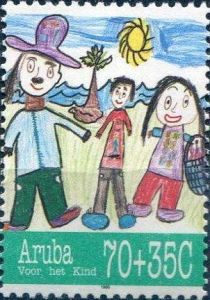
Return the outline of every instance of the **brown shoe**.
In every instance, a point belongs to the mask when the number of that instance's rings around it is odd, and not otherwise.
[[[50,224],[53,228],[60,227],[61,227],[67,224],[78,217],[80,215],[81,209],[80,207],[76,206],[75,206],[66,210],[63,215],[62,215],[51,221],[50,220]]]

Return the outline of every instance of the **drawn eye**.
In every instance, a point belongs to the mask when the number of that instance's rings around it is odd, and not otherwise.
[[[167,111],[171,106],[172,102],[171,96],[167,96],[165,100],[164,107]]]
[[[124,91],[122,95],[124,98],[126,95],[126,93]]]
[[[189,96],[187,95],[185,95],[183,101],[183,107],[186,108],[189,104]]]
[[[116,93],[116,95],[119,95],[119,90],[117,88]]]
[[[47,71],[47,76],[48,78],[52,78],[54,75],[54,71],[53,67],[50,66]]]
[[[34,71],[35,65],[35,61],[31,59],[30,59],[27,64],[27,70],[30,74],[31,73]]]

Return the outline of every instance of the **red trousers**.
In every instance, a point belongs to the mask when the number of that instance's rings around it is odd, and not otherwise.
[[[176,209],[177,203],[179,199],[183,185],[183,181],[171,179],[167,177],[153,173],[154,172],[147,171],[141,181],[137,189],[133,200],[134,204],[143,204],[150,205],[151,202],[155,196],[158,191],[160,190],[160,197],[159,201],[158,208],[171,209]]]

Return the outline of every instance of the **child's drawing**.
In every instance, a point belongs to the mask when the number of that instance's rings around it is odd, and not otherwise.
[[[45,107],[45,94],[49,92],[60,80],[62,75],[60,69],[62,65],[72,68],[80,68],[80,63],[71,57],[60,51],[58,47],[60,46],[68,31],[68,22],[62,16],[54,15],[42,19],[37,28],[36,35],[36,44],[32,45],[15,36],[8,36],[6,41],[7,45],[22,52],[8,78],[7,85],[7,98],[10,102],[14,88],[14,81],[18,81],[21,87],[26,94],[25,108],[17,112],[12,119],[7,129],[5,137],[5,155],[12,155],[15,147],[16,163],[16,188],[15,199],[9,223],[5,225],[5,229],[16,230],[24,230],[28,228],[32,217],[34,208],[36,191],[38,190],[40,195],[45,214],[50,226],[54,228],[62,226],[68,223],[79,216],[81,208],[78,206],[68,208],[64,192],[61,172],[60,149],[59,150],[56,129],[56,125],[61,126],[69,130],[80,138],[83,142],[87,141],[90,136],[90,131],[85,129],[78,124],[56,112]]]
[[[82,220],[83,224],[93,230],[106,228],[109,224],[109,218],[106,214],[106,210],[109,185],[112,184],[113,194],[114,192],[115,205],[119,222],[119,228],[128,228],[134,226],[135,222],[136,222],[135,217],[127,212],[127,202],[125,192],[123,170],[123,165],[125,144],[124,132],[126,128],[128,136],[131,136],[132,132],[132,125],[128,115],[124,107],[127,101],[133,101],[135,90],[135,84],[133,80],[125,77],[118,77],[112,83],[110,91],[114,108],[96,134],[96,137],[100,139],[109,124],[111,128],[109,132],[99,169],[98,184],[94,202],[93,211],[88,212],[82,216]]]
[[[91,123],[96,121],[100,118],[101,118],[103,114],[101,112],[98,100],[97,87],[97,81],[96,72],[101,69],[105,68],[106,65],[110,64],[112,60],[112,56],[106,57],[106,52],[104,52],[104,48],[102,45],[100,48],[96,45],[92,47],[91,46],[91,51],[87,51],[87,55],[83,57],[81,57],[82,62],[88,67],[92,67],[93,71],[90,85],[88,97],[86,103],[81,107],[73,107],[68,111],[72,113],[73,113],[76,119],[85,123]]]
[[[185,173],[188,185],[192,192],[196,194],[197,195],[203,195],[207,190],[208,189],[207,184],[207,165],[205,155],[205,140],[204,136],[197,134],[198,135],[194,135],[192,139],[187,144],[185,148],[184,158],[185,168]]]
[[[137,189],[133,200],[134,204],[129,205],[129,212],[133,213],[136,217],[146,217],[152,212],[151,202],[158,191],[160,191],[160,197],[157,212],[157,216],[159,220],[167,222],[173,222],[181,220],[184,216],[184,211],[177,209],[177,205],[180,197],[183,185],[183,163],[185,142],[190,141],[191,136],[184,131],[184,126],[193,122],[197,118],[199,118],[199,125],[198,132],[203,133],[203,112],[200,106],[196,89],[190,82],[180,77],[167,76],[158,83],[157,89],[149,105],[143,124],[141,135],[144,143],[147,133],[160,139],[152,155],[148,169],[142,179]],[[162,128],[154,128],[148,132],[149,122],[154,112],[156,112],[156,116],[163,126]]]
[[[206,110],[209,106],[207,94],[206,38],[207,34],[206,6],[196,7],[191,3],[187,5],[146,5],[140,0],[134,7],[131,2],[106,5],[100,1],[94,6],[86,2],[82,7],[80,1],[59,1],[54,5],[48,1],[43,5],[36,1],[31,5],[22,0],[17,6],[6,0],[5,47],[5,94],[4,126],[5,130],[3,198],[4,248],[3,256],[4,264],[3,289],[7,291],[7,298],[13,293],[20,297],[29,289],[31,298],[35,298],[38,290],[46,300],[51,292],[59,299],[63,293],[71,297],[79,292],[84,299],[91,293],[98,300],[102,294],[111,299],[117,294],[123,299],[131,289],[133,299],[142,295],[151,300],[156,289],[159,299],[166,299],[168,294],[172,299],[178,299],[181,291],[185,299],[196,297],[203,300],[204,268],[204,204],[209,187],[206,147]]]
[[[182,36],[176,35],[180,30],[180,22],[175,19],[168,20],[143,17],[140,12],[139,16],[115,17],[75,17],[68,15],[34,15],[33,27],[28,27],[28,33],[16,30],[17,24],[29,23],[29,14],[10,20],[11,25],[6,41],[9,51],[15,51],[13,61],[7,75],[6,86],[6,101],[9,115],[5,139],[5,153],[10,161],[15,157],[14,175],[9,176],[10,186],[15,180],[15,193],[11,187],[10,201],[15,200],[7,216],[5,229],[24,230],[32,226],[36,219],[36,207],[42,206],[38,214],[44,213],[48,223],[53,228],[62,226],[77,218],[82,210],[82,216],[69,225],[73,230],[80,225],[82,230],[112,229],[115,225],[119,230],[138,227],[143,222],[147,222],[149,227],[153,223],[162,221],[172,223],[177,221],[197,223],[194,213],[189,213],[185,195],[193,198],[195,208],[199,206],[201,211],[196,195],[203,195],[206,189],[204,141],[204,123],[203,108],[208,105],[205,99],[205,89],[199,87],[198,77],[191,70],[202,68],[204,60],[202,55],[203,39],[203,25],[196,21],[182,20]],[[191,39],[198,49],[192,53],[187,50],[191,45]],[[195,31],[197,36],[196,42],[194,38]]]
[[[119,46],[119,51],[128,64],[130,64],[133,66],[137,66],[147,61],[151,57],[153,48],[151,43],[152,37],[150,37],[150,30],[149,26],[145,21],[140,18],[132,20],[125,23],[122,30],[118,33],[119,41],[120,41]]]

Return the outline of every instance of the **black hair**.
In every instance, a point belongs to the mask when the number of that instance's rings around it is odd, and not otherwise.
[[[141,134],[144,144],[146,136],[150,119],[152,115],[156,108],[159,98],[166,88],[172,84],[177,83],[179,83],[187,87],[193,95],[195,100],[195,102],[199,117],[199,128],[202,135],[204,132],[204,114],[202,109],[200,105],[200,100],[195,87],[191,82],[181,77],[173,76],[166,76],[166,77],[159,81],[156,87],[156,90],[152,98],[147,110],[143,125]]]
[[[120,84],[126,84],[131,86],[130,99],[130,101],[132,101],[135,95],[135,84],[134,80],[131,79],[124,76],[119,77],[115,78],[113,82],[111,83],[110,92],[112,93],[116,87]]]
[[[5,100],[3,100],[7,103],[8,103],[12,102],[12,98],[14,93],[14,91],[18,78],[18,76],[19,66],[23,56],[23,54],[20,54],[18,58],[10,72],[5,82]]]

